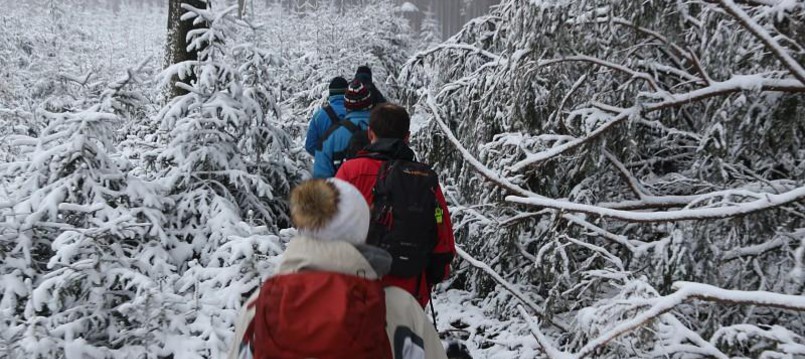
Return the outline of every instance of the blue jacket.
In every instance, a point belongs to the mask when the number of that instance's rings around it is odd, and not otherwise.
[[[306,137],[305,146],[305,150],[311,155],[315,155],[316,148],[320,139],[331,125],[332,121],[323,108],[319,108],[314,114],[310,122]],[[340,119],[343,119],[346,114],[346,110],[344,104],[344,95],[333,95],[328,98],[328,102]]]
[[[334,177],[336,170],[333,161],[333,154],[346,150],[349,144],[352,134],[346,127],[339,127],[324,142],[321,151],[316,151],[314,163],[313,174],[313,178],[325,178]],[[347,113],[345,119],[349,120],[364,131],[368,129],[370,110],[356,111]]]

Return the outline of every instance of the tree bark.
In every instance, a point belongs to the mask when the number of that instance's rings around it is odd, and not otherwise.
[[[182,21],[181,17],[186,11],[180,6],[184,3],[197,8],[204,8],[208,5],[202,0],[169,0],[168,5],[168,21],[167,26],[168,34],[165,59],[165,67],[186,61],[198,60],[197,51],[187,51],[188,44],[187,39],[188,32],[193,29],[207,26],[203,24],[193,26],[193,19],[186,21]],[[191,85],[195,80],[195,76],[192,75],[180,80],[177,75],[172,79],[170,87],[169,98],[184,95],[187,91],[174,85],[178,81]]]

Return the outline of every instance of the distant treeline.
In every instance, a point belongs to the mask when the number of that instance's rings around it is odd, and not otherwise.
[[[473,18],[487,13],[491,6],[498,4],[501,0],[392,0],[400,5],[406,2],[414,4],[420,11],[408,14],[408,18],[412,21],[412,28],[418,30],[426,11],[434,11],[441,24],[443,34],[448,37],[457,32],[465,22]],[[241,0],[249,7],[261,3],[266,6],[278,3],[282,3],[288,9],[303,9],[307,7],[313,7],[328,3],[333,2],[339,7],[355,4],[376,2],[378,0]],[[84,0],[85,4],[94,4],[115,9],[120,7],[126,0]],[[167,0],[139,0],[139,4],[154,6],[167,6]],[[239,0],[223,0],[231,4],[237,4]]]
[[[418,31],[425,12],[429,10],[435,12],[442,26],[442,32],[448,37],[455,33],[469,20],[473,18],[487,13],[490,7],[499,3],[501,0],[392,0],[400,5],[406,2],[416,5],[419,11],[408,15],[412,22],[412,27]],[[263,0],[267,3],[281,1],[287,8],[303,8],[307,6],[316,6],[323,3],[335,2],[340,7],[347,5],[374,2],[378,0]]]

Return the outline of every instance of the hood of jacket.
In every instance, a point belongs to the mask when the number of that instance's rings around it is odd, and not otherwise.
[[[287,247],[277,270],[277,274],[288,274],[308,270],[333,272],[358,276],[368,279],[378,279],[388,273],[390,269],[392,258],[390,254],[384,250],[373,246],[363,244],[355,245],[342,241],[322,241],[300,236],[291,240]]]
[[[364,149],[365,152],[374,153],[393,159],[399,159],[411,161],[415,161],[415,154],[411,148],[402,139],[384,138],[378,138]]]

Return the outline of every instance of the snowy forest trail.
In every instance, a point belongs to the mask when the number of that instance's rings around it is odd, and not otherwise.
[[[349,78],[358,65],[370,64],[380,91],[412,112],[412,147],[438,171],[449,202],[461,258],[454,261],[454,275],[434,293],[438,329],[467,343],[475,358],[795,358],[805,356],[805,145],[805,1],[696,0],[676,2],[506,0],[489,15],[475,18],[446,40],[434,15],[422,14],[423,28],[412,30],[400,6],[386,0],[363,3],[359,11],[339,11],[331,3],[297,12],[259,1],[242,18],[222,0],[211,10],[190,11],[210,26],[193,34],[191,43],[202,49],[198,61],[164,67],[166,9],[138,3],[111,10],[87,0],[48,1],[45,6],[0,0],[0,76],[0,348],[0,358],[219,358],[228,348],[237,311],[245,298],[270,274],[295,230],[291,228],[286,199],[291,187],[310,176],[311,160],[301,146],[309,117],[325,101],[327,83],[336,74]],[[187,94],[168,99],[164,92],[174,75],[193,74],[196,80],[185,86]]]

